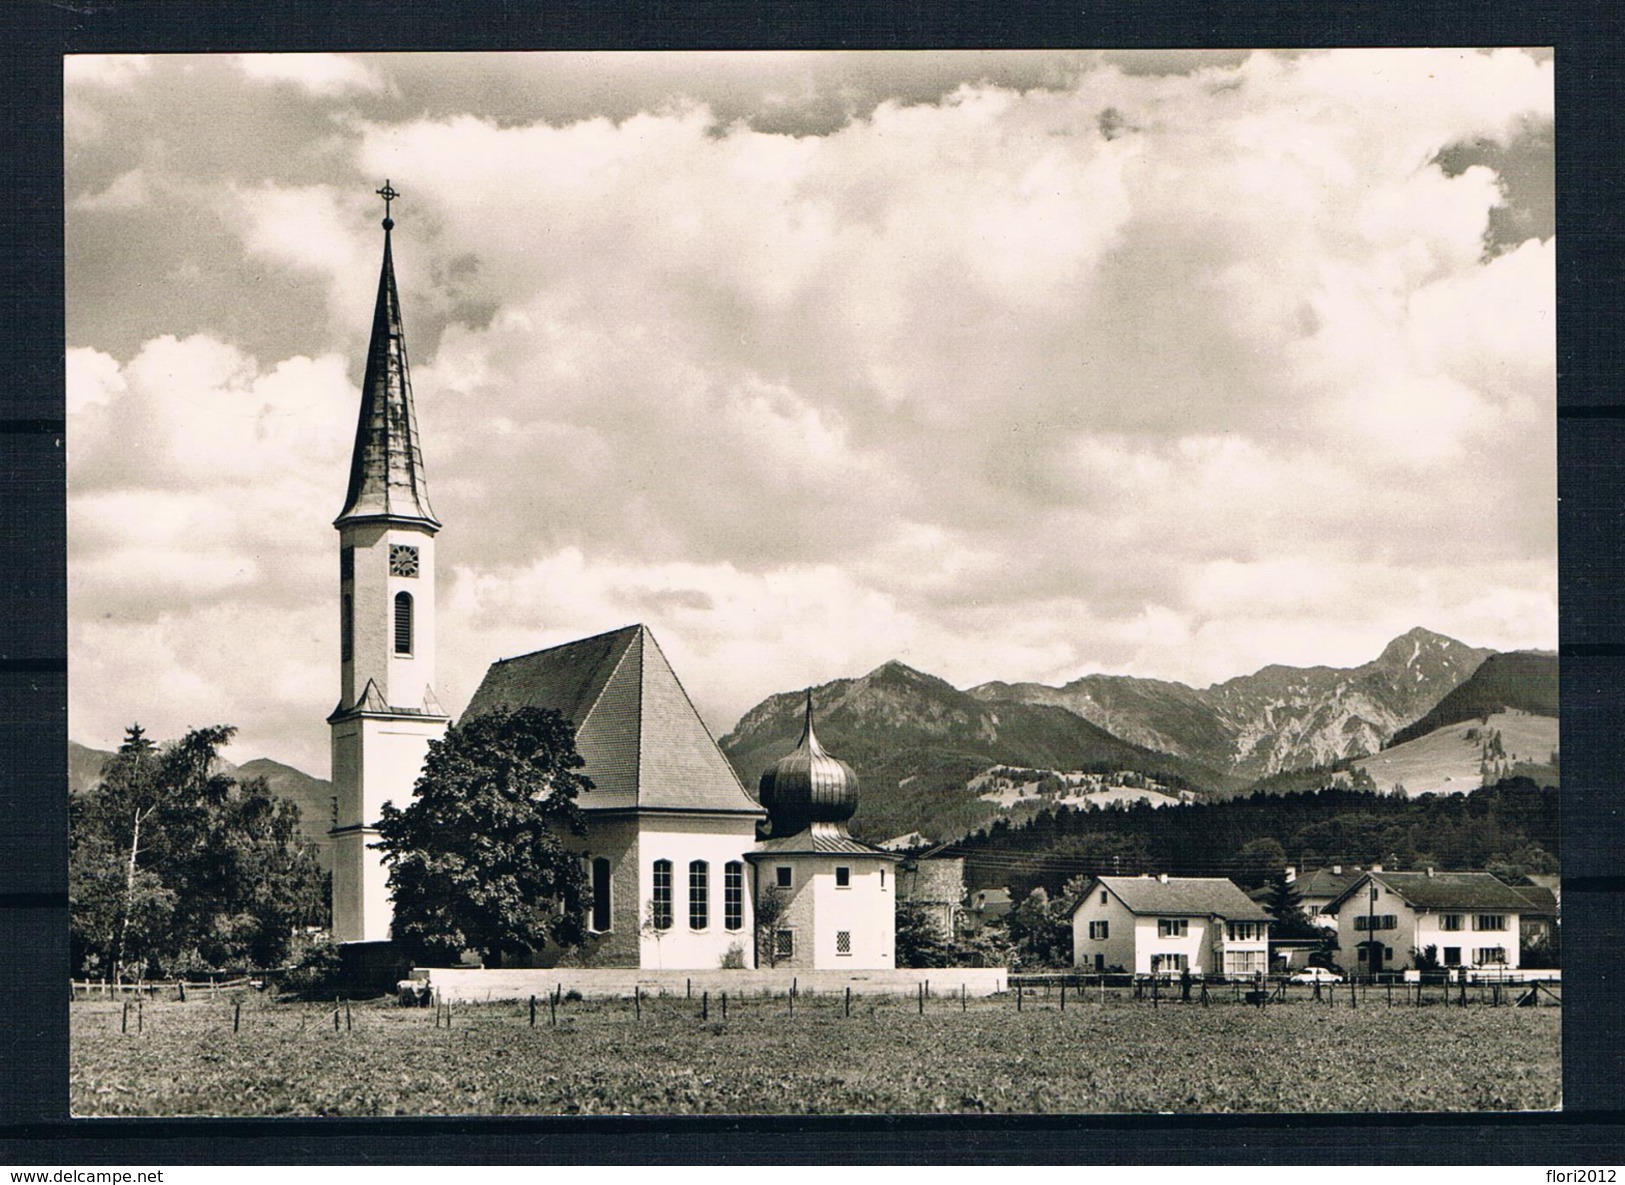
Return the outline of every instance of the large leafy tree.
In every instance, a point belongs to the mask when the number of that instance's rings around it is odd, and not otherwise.
[[[70,807],[70,919],[75,970],[112,976],[195,967],[275,966],[286,957],[295,926],[325,921],[324,879],[311,852],[297,840],[298,807],[275,799],[261,779],[241,785],[222,771],[219,752],[236,731],[228,725],[193,730],[176,742],[158,748],[135,724],[93,788],[73,800]]]
[[[410,959],[452,961],[471,948],[498,966],[504,957],[557,945],[568,948],[584,943],[591,890],[582,865],[580,838],[587,830],[576,796],[592,784],[582,773],[572,725],[554,710],[528,707],[484,713],[449,729],[443,739],[432,743],[412,800],[404,809],[386,803],[378,828],[394,903],[393,938]]]

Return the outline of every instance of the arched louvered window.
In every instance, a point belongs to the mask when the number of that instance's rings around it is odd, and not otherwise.
[[[341,599],[341,661],[346,662],[352,661],[353,655],[353,631],[354,623],[353,598],[351,594],[345,592]]]
[[[591,861],[591,884],[592,896],[591,929],[597,932],[605,932],[611,929],[611,861],[604,857],[597,857]]]
[[[653,863],[652,921],[655,929],[663,931],[671,928],[673,922],[672,881],[672,862],[662,859]]]
[[[413,651],[413,604],[411,594],[401,591],[394,597],[394,652],[399,655],[410,655]]]
[[[689,864],[689,924],[691,929],[702,930],[708,927],[708,864],[704,861],[695,860]]]

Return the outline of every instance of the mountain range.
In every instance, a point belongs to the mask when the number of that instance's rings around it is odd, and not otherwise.
[[[872,841],[916,830],[934,839],[951,839],[974,830],[1005,811],[982,797],[986,773],[995,765],[1030,771],[1035,782],[1047,771],[1144,775],[1125,780],[1219,798],[1258,789],[1313,789],[1363,768],[1384,788],[1403,781],[1408,790],[1473,789],[1490,754],[1491,731],[1505,731],[1520,772],[1556,779],[1557,657],[1543,652],[1496,653],[1415,628],[1390,642],[1374,660],[1352,668],[1270,666],[1199,691],[1178,682],[1091,674],[1055,688],[1036,683],[985,683],[967,690],[893,660],[860,677],[838,679],[812,689],[818,732],[827,748],[853,765],[863,786],[853,830]],[[788,691],[770,696],[745,713],[719,744],[748,788],[754,789],[764,768],[792,749],[800,733],[806,692]],[[272,792],[299,804],[305,835],[328,866],[326,827],[332,810],[332,784],[263,757],[235,768],[238,777],[265,777]],[[93,784],[108,753],[69,743],[69,784],[75,793]]]
[[[1355,668],[1269,666],[1200,691],[1177,682],[1092,674],[1055,688],[1033,683],[987,683],[969,690],[982,700],[1050,704],[1068,709],[1125,740],[1192,760],[1249,781],[1282,770],[1321,765],[1376,752],[1399,729],[1419,718],[1470,676],[1494,651],[1474,647],[1418,627],[1392,640],[1376,659]]]

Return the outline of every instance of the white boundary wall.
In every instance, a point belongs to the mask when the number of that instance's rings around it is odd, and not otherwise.
[[[987,996],[1008,990],[1007,968],[949,968],[849,971],[768,969],[684,971],[676,970],[577,968],[523,969],[414,968],[412,979],[429,984],[436,1000],[453,1004],[543,998],[557,989],[579,992],[583,997],[631,997],[636,987],[648,996],[730,992],[738,997],[786,993],[793,984],[799,994],[842,994],[849,987],[855,995],[895,994],[913,996],[921,983],[929,982],[933,999],[957,996],[962,987],[969,997]]]

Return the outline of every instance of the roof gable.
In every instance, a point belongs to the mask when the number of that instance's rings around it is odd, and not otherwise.
[[[1367,884],[1373,880],[1398,896],[1408,905],[1419,910],[1459,909],[1464,911],[1482,909],[1510,912],[1531,911],[1531,902],[1516,889],[1487,872],[1382,872],[1366,874],[1331,902],[1329,908],[1335,911],[1345,902],[1364,892]]]
[[[583,810],[645,808],[760,812],[717,747],[647,628],[636,625],[492,664],[464,714],[464,719],[498,707],[536,706],[557,709],[575,724],[577,745],[594,788],[579,799]]]
[[[1140,915],[1218,916],[1231,920],[1272,921],[1271,915],[1227,878],[1192,878],[1116,877],[1098,877],[1095,882],[1111,892],[1133,913]],[[1092,887],[1080,901],[1078,907],[1088,903]]]

